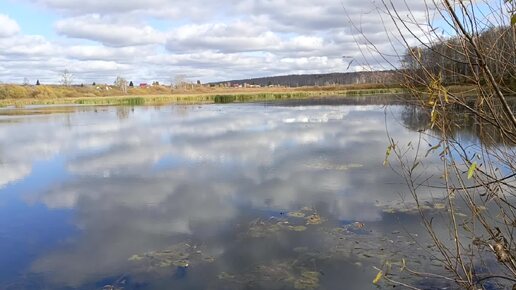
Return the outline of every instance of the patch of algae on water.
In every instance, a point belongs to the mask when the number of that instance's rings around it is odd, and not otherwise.
[[[260,219],[259,219],[252,221],[249,225],[248,230],[248,234],[250,237],[257,238],[265,237],[269,235],[277,232],[281,230],[282,228],[281,224],[268,221],[266,222]]]
[[[303,232],[307,230],[307,225],[317,225],[321,224],[326,220],[316,213],[315,209],[307,207],[303,207],[302,209],[289,212],[282,218],[272,218],[265,220],[258,218],[249,223],[246,233],[248,237],[257,238],[263,238],[279,232],[287,230],[297,232]]]
[[[446,207],[447,206],[443,203],[434,203],[434,208],[437,209],[445,209]]]
[[[316,214],[312,214],[306,218],[306,223],[309,225],[318,225],[322,223],[323,221],[323,219],[319,216],[321,215]]]
[[[307,227],[303,225],[290,225],[289,221],[283,220],[275,220],[277,219],[266,221],[258,219],[251,222],[248,227],[247,231],[247,235],[253,238],[261,238],[269,236],[273,234],[281,231],[288,230],[296,232],[302,232],[307,230]]]
[[[311,271],[306,271],[302,273],[300,278],[299,278],[295,281],[294,286],[297,289],[315,289],[319,287],[319,278],[320,274],[319,272]]]
[[[148,265],[152,268],[181,267],[186,268],[193,262],[199,263],[204,262],[213,262],[214,258],[205,254],[196,246],[185,243],[179,243],[162,250],[152,251],[142,254],[136,254],[130,257],[128,260],[135,263]]]
[[[303,218],[307,215],[303,212],[301,211],[292,211],[294,212],[289,212],[287,215],[287,216],[297,218]]]
[[[294,269],[291,263],[287,262],[273,262],[272,264],[266,265],[258,266],[256,275],[262,279],[269,281],[282,281],[286,282],[291,283],[295,280],[295,276]]]
[[[301,232],[305,231],[306,229],[307,231],[307,227],[305,226],[289,226],[288,229],[292,231]]]
[[[132,261],[140,261],[144,259],[144,257],[136,254],[132,256],[127,260]]]
[[[228,273],[226,272],[221,272],[217,277],[219,278],[217,279],[224,280],[232,280],[236,278],[236,276]]]
[[[270,264],[257,266],[254,271],[246,273],[240,275],[223,272],[218,275],[218,279],[228,282],[235,282],[242,285],[245,285],[253,281],[260,281],[265,285],[284,288],[290,288],[310,290],[319,288],[320,276],[319,272],[312,271],[302,266],[296,266],[296,261],[274,261]]]

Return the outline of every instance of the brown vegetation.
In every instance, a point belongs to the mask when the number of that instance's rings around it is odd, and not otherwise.
[[[409,193],[418,208],[421,219],[432,243],[431,251],[446,273],[422,273],[409,268],[410,261],[403,261],[400,271],[427,279],[437,278],[464,289],[516,289],[516,238],[515,234],[516,218],[516,155],[514,150],[516,142],[516,116],[508,98],[515,93],[516,51],[515,0],[501,0],[488,2],[439,0],[427,1],[427,20],[423,23],[409,11],[408,16],[402,15],[389,1],[384,0],[384,11],[397,29],[391,39],[399,39],[406,52],[398,54],[403,65],[398,71],[405,81],[405,87],[412,95],[413,104],[417,110],[426,116],[427,126],[419,130],[421,138],[415,143],[403,144],[389,137],[386,162],[390,156],[398,160],[390,166],[403,177],[407,184]],[[437,222],[431,214],[424,210],[424,203],[429,191],[446,204],[447,212],[440,223],[449,229],[444,233],[436,230]],[[461,140],[454,133],[465,117],[465,112],[483,140],[476,142]],[[473,85],[474,99],[467,98],[450,90],[447,84],[466,83]],[[428,172],[425,166],[431,157],[441,161],[439,173]],[[387,269],[383,276],[387,282],[418,290],[417,285],[409,285],[393,278]],[[414,47],[408,43],[415,37],[420,46]],[[451,31],[451,37],[444,37],[440,31]],[[435,24],[433,14],[443,19]],[[458,217],[465,212],[466,217]]]
[[[144,88],[132,87],[121,88],[117,86],[98,85],[94,86],[81,86],[41,85],[35,86],[6,84],[0,86],[0,105],[47,104],[71,103],[112,104],[117,104],[117,102],[110,102],[109,99],[120,99],[143,98],[151,101],[146,103],[156,103],[150,99],[161,99],[163,103],[170,102],[185,98],[191,100],[197,97],[201,102],[207,97],[212,99],[218,95],[241,96],[255,96],[254,101],[261,96],[265,99],[272,94],[285,94],[293,97],[297,96],[350,95],[398,93],[402,92],[399,86],[391,85],[387,86],[378,84],[319,86],[290,88],[286,87],[243,88],[225,87],[214,87],[197,85],[175,88],[160,85],[150,86]]]

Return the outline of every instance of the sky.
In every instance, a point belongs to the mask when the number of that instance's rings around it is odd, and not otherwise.
[[[380,0],[191,0],[187,1],[161,0],[0,0],[0,82],[9,83],[35,82],[50,83],[58,82],[63,71],[68,70],[73,74],[75,83],[112,83],[118,75],[136,83],[156,81],[171,83],[178,76],[185,76],[188,80],[205,82],[289,74],[345,72],[363,70],[369,67],[385,68],[384,63],[368,51],[357,30],[361,30],[378,48],[387,53],[392,49],[387,32],[393,32],[393,26],[383,21],[386,16],[376,9],[381,6]],[[396,1],[395,5],[403,12],[409,7],[415,18],[424,17],[424,1]]]

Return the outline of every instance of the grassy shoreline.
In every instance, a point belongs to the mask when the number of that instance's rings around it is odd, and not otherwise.
[[[0,99],[0,107],[12,106],[21,107],[31,105],[65,105],[69,104],[88,105],[154,105],[177,104],[197,104],[246,102],[276,100],[299,99],[322,97],[335,96],[343,97],[352,96],[390,95],[403,94],[405,91],[401,88],[366,88],[368,89],[326,90],[292,90],[274,91],[270,90],[254,91],[238,91],[234,92],[230,91],[217,91],[206,93],[188,93],[140,95],[100,96],[87,96],[56,98],[14,98]]]

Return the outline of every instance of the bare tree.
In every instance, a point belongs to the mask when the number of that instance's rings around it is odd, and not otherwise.
[[[125,95],[127,93],[128,85],[128,81],[124,78],[118,75],[114,83],[116,87],[117,86]]]
[[[70,86],[72,85],[74,76],[73,75],[68,69],[66,69],[62,72],[61,77],[61,84],[64,86]]]
[[[179,74],[175,76],[174,79],[173,84],[174,82],[174,87],[177,89],[186,89],[189,84],[188,79],[187,81],[187,76],[182,74]]]

